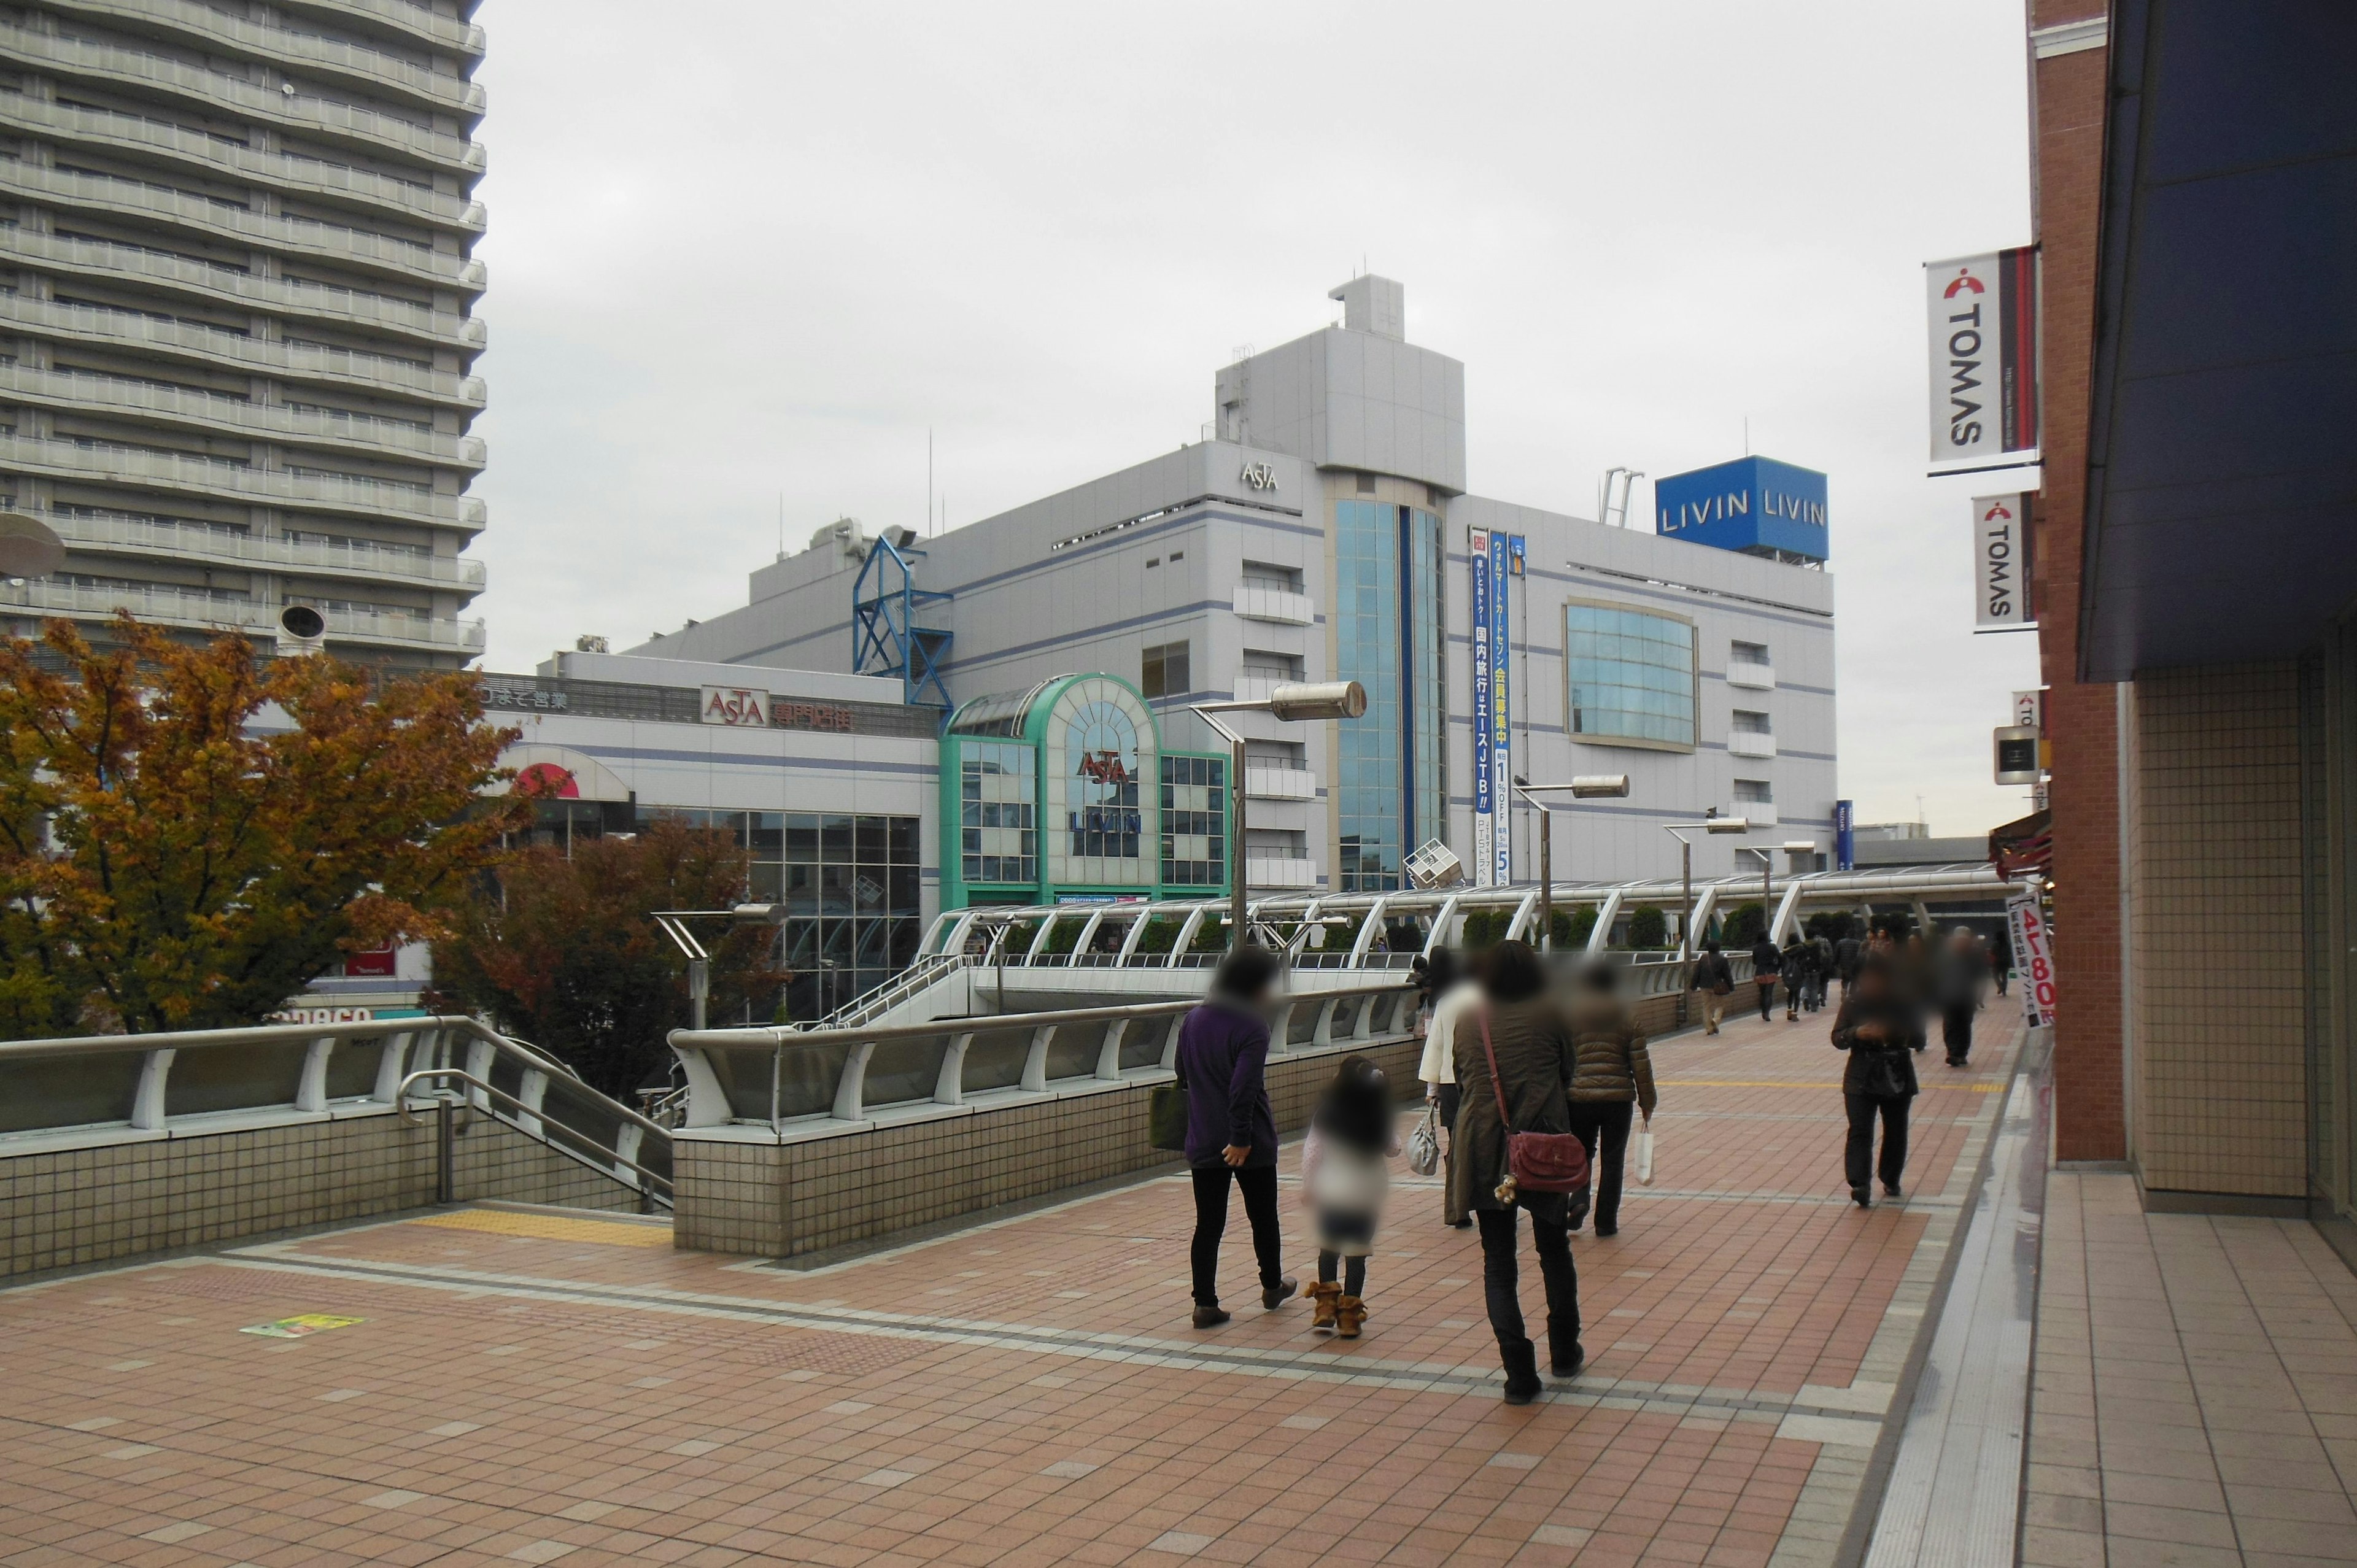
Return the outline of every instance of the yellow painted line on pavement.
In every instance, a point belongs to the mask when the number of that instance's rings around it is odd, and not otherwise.
[[[411,1223],[549,1240],[666,1249],[674,1245],[670,1227],[595,1220],[487,1209],[467,1210],[422,1218]]]

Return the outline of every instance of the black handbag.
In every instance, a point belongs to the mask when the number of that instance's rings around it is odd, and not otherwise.
[[[1906,1095],[1907,1088],[1902,1071],[1904,1058],[1900,1053],[1905,1047],[1886,1047],[1868,1050],[1862,1062],[1861,1086],[1856,1092],[1880,1098],[1894,1098]]]
[[[1153,1086],[1149,1092],[1148,1118],[1150,1144],[1154,1148],[1171,1151],[1184,1151],[1189,1125],[1189,1091],[1184,1082]]]

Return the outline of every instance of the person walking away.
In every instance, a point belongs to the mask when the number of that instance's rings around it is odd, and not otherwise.
[[[1502,1185],[1509,1174],[1508,1132],[1566,1133],[1570,1127],[1567,1091],[1577,1068],[1572,1037],[1563,1011],[1545,996],[1545,974],[1536,953],[1527,943],[1509,940],[1491,950],[1484,965],[1483,1002],[1464,1018],[1455,1038],[1455,1074],[1461,1091],[1455,1161],[1450,1171],[1450,1204],[1472,1211],[1480,1227],[1487,1309],[1506,1375],[1505,1402],[1526,1405],[1541,1391],[1534,1346],[1527,1336],[1518,1294],[1517,1215],[1528,1215],[1545,1293],[1551,1372],[1558,1378],[1574,1377],[1584,1364],[1576,1270],[1567,1236],[1572,1207],[1580,1195],[1524,1190]]]
[[[1693,987],[1702,993],[1706,1036],[1717,1036],[1727,1009],[1727,1000],[1733,990],[1732,970],[1717,941],[1706,943],[1704,953],[1696,961],[1693,981]]]
[[[1812,963],[1812,956],[1805,941],[1797,932],[1788,939],[1779,956],[1780,974],[1784,986],[1787,1009],[1786,1021],[1797,1021]]]
[[[1617,993],[1617,968],[1598,961],[1582,972],[1568,1007],[1575,1048],[1575,1074],[1567,1094],[1572,1129],[1587,1150],[1594,1177],[1595,1235],[1600,1239],[1616,1236],[1626,1151],[1635,1112],[1649,1123],[1657,1101],[1646,1039]],[[1569,1227],[1575,1232],[1581,1227],[1576,1217]]]
[[[1208,998],[1186,1015],[1176,1051],[1178,1079],[1189,1097],[1185,1153],[1190,1167],[1197,1218],[1190,1250],[1195,1327],[1207,1329],[1229,1321],[1231,1315],[1220,1306],[1215,1277],[1232,1184],[1242,1192],[1259,1270],[1264,1307],[1273,1311],[1297,1290],[1297,1280],[1282,1274],[1277,1196],[1277,1141],[1264,1074],[1270,1034],[1262,1012],[1278,972],[1278,959],[1262,946],[1243,945],[1231,950],[1216,967]]]
[[[1943,1016],[1943,1044],[1949,1068],[1966,1067],[1973,1041],[1974,1024],[1986,968],[1969,929],[1960,925],[1953,929],[1935,961],[1933,976],[1934,996]]]
[[[1758,1003],[1762,1022],[1770,1020],[1781,962],[1780,951],[1764,931],[1751,948],[1754,981],[1758,991]]]
[[[1832,979],[1835,972],[1833,944],[1827,938],[1820,934],[1808,939],[1812,958],[1810,1001],[1809,1011],[1820,1011],[1827,1002]]]
[[[2006,998],[2012,965],[2009,931],[2000,931],[1995,940],[1989,944],[1988,956],[1996,993],[2001,999]]]
[[[1331,1329],[1341,1338],[1359,1337],[1365,1317],[1365,1273],[1389,1181],[1388,1159],[1398,1154],[1391,1084],[1385,1075],[1368,1059],[1355,1055],[1344,1059],[1317,1104],[1302,1155],[1303,1197],[1315,1215],[1319,1248],[1318,1280],[1307,1292],[1313,1304],[1312,1330]]]
[[[1444,947],[1435,949],[1427,971],[1433,996],[1418,1076],[1425,1086],[1426,1101],[1437,1108],[1440,1123],[1447,1132],[1443,1180],[1444,1222],[1454,1229],[1469,1229],[1474,1222],[1466,1211],[1450,1204],[1447,1172],[1456,1157],[1457,1136],[1455,1131],[1460,1096],[1455,1080],[1453,1053],[1457,1027],[1467,1010],[1479,1003],[1481,989],[1463,970],[1453,951]]]
[[[1888,960],[1878,955],[1868,958],[1840,1009],[1830,1036],[1835,1048],[1849,1053],[1843,1083],[1847,1116],[1845,1170],[1854,1201],[1862,1208],[1871,1208],[1870,1178],[1878,1173],[1887,1197],[1900,1199],[1907,1151],[1910,1101],[1919,1090],[1912,1058],[1928,1045],[1919,1015]],[[1879,1165],[1872,1161],[1876,1118],[1883,1124]]]
[[[1845,1002],[1851,988],[1855,983],[1867,950],[1853,923],[1845,927],[1843,937],[1834,945],[1835,970],[1841,982],[1842,997]]]

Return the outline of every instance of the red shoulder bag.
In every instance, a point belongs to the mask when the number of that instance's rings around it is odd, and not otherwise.
[[[1512,1129],[1491,1042],[1489,1012],[1485,1006],[1480,1017],[1481,1038],[1501,1122],[1507,1132],[1508,1175],[1495,1193],[1501,1201],[1511,1201],[1517,1188],[1536,1192],[1570,1193],[1584,1189],[1589,1183],[1589,1164],[1585,1146],[1575,1133],[1519,1133]]]

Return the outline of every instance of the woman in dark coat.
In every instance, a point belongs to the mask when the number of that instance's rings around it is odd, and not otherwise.
[[[1861,1208],[1871,1207],[1869,1178],[1876,1117],[1882,1118],[1882,1139],[1878,1172],[1887,1197],[1900,1198],[1907,1149],[1910,1101],[1919,1091],[1912,1056],[1927,1047],[1921,1012],[1899,980],[1890,959],[1878,952],[1864,961],[1856,983],[1847,990],[1832,1031],[1832,1045],[1849,1055],[1843,1082],[1848,1122],[1844,1166],[1853,1198]]]
[[[1525,942],[1502,941],[1487,955],[1482,978],[1486,999],[1465,1014],[1454,1036],[1454,1072],[1461,1093],[1448,1177],[1448,1208],[1473,1213],[1482,1242],[1487,1308],[1507,1376],[1505,1401],[1528,1404],[1541,1390],[1534,1347],[1527,1335],[1518,1296],[1517,1213],[1528,1213],[1545,1290],[1551,1372],[1559,1378],[1576,1377],[1583,1363],[1577,1277],[1568,1239],[1568,1194],[1523,1191],[1502,1201],[1495,1190],[1508,1175],[1507,1126],[1499,1117],[1501,1087],[1514,1132],[1565,1133],[1572,1129],[1566,1092],[1577,1069],[1574,1038],[1561,1011],[1545,993],[1545,975],[1536,954]],[[1498,1068],[1494,1080],[1489,1064],[1492,1052]]]

